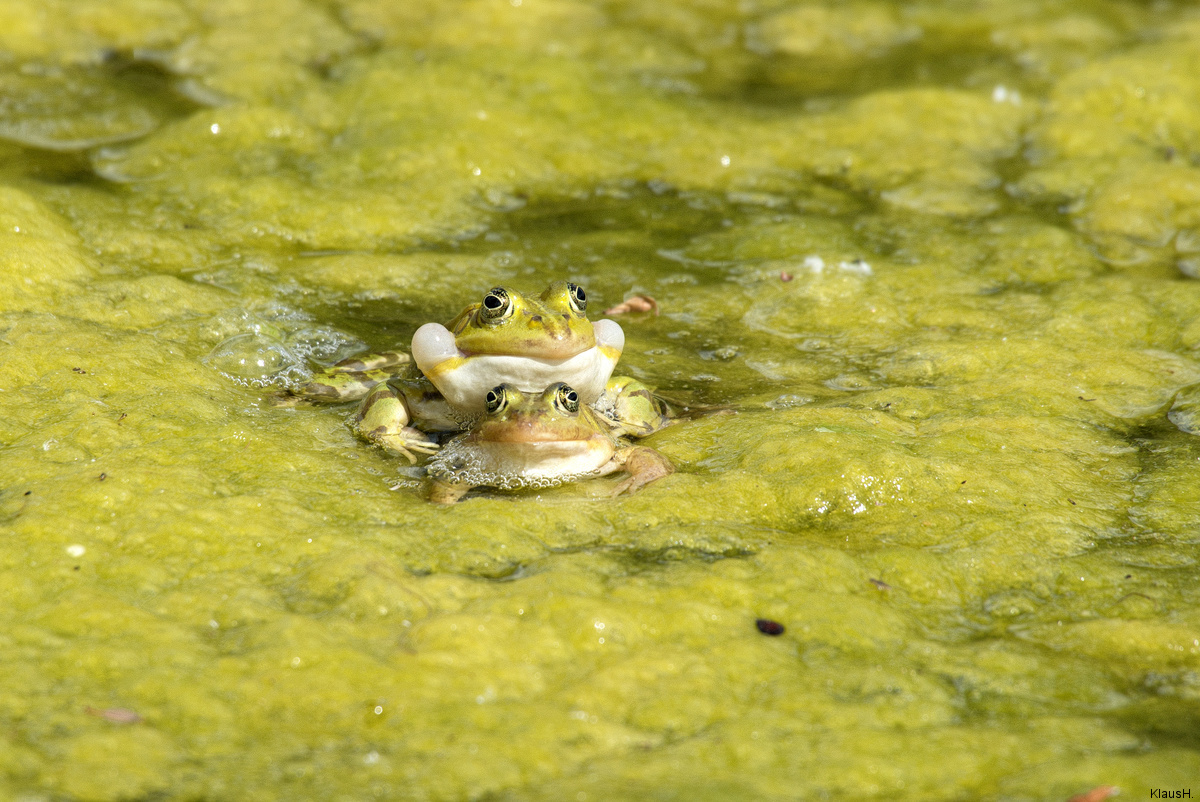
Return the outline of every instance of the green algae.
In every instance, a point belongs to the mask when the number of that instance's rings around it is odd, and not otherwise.
[[[1061,799],[1105,783],[1136,796],[1200,777],[1200,544],[1195,399],[1200,380],[1198,16],[1187,6],[1092,0],[969,3],[654,3],[482,0],[459,4],[209,0],[36,3],[0,3],[0,158],[0,539],[0,796],[22,800],[277,799]],[[597,310],[642,291],[658,299],[663,314],[627,317],[623,370],[680,399],[733,407],[653,436],[679,471],[629,499],[609,500],[610,479],[434,509],[421,498],[419,473],[353,439],[341,408],[277,408],[261,388],[233,382],[212,367],[212,350],[236,337],[257,337],[297,356],[401,345],[422,322],[445,320],[497,282],[534,289],[562,276],[585,285]],[[109,707],[137,711],[134,724],[88,714]],[[778,639],[754,629],[760,616],[786,624]]]

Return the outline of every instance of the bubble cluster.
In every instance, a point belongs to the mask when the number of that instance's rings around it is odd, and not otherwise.
[[[286,337],[287,344],[291,351],[300,357],[321,365],[331,365],[350,356],[368,350],[368,345],[361,340],[348,335],[332,326],[304,326],[291,332]]]
[[[243,310],[218,316],[210,325],[212,333],[225,336],[202,361],[232,381],[245,386],[294,388],[312,380],[313,374],[308,362],[323,366],[330,365],[353,354],[367,350],[367,344],[332,327],[312,324],[306,315],[285,307],[275,307],[263,314]]]

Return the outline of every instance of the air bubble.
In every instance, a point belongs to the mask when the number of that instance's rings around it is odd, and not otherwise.
[[[235,382],[245,385],[258,387],[302,381],[310,375],[302,360],[283,343],[273,337],[257,334],[242,334],[228,338],[213,349],[203,362]]]

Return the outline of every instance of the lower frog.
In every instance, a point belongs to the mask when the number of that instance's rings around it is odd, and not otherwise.
[[[647,447],[633,445],[615,435],[613,426],[585,403],[574,389],[559,381],[540,393],[526,393],[508,384],[495,387],[484,395],[486,414],[466,432],[450,440],[428,464],[431,500],[440,504],[453,504],[474,487],[486,486],[506,489],[549,487],[578,479],[624,471],[630,475],[614,488],[612,495],[635,492],[647,484],[672,473],[673,466],[661,453]]]
[[[355,433],[368,441],[402,455],[415,464],[418,454],[429,455],[438,452],[438,437],[465,430],[482,416],[465,414],[450,404],[426,378],[419,377],[407,379],[393,379],[375,387],[361,403],[352,422]],[[678,412],[642,383],[628,377],[612,377],[594,404],[585,406],[588,414],[614,437],[627,436],[637,438],[648,436],[672,423]],[[520,388],[504,385],[519,393]]]

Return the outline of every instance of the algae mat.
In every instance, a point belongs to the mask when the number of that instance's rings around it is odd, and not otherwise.
[[[0,798],[20,800],[394,800],[1061,799],[1106,784],[1140,800],[1156,789],[1200,789],[1200,199],[1200,13],[1185,3],[1024,0],[976,3],[606,2],[507,0],[396,4],[360,0],[8,0],[0,5],[0,443]],[[274,408],[268,386],[352,349],[401,346],[420,323],[446,319],[498,282],[533,291],[560,277],[583,284],[600,310],[636,292],[657,297],[663,313],[627,317],[624,371],[679,397],[738,410],[672,427],[650,439],[680,470],[631,498],[608,500],[608,478],[523,496],[484,495],[443,510],[421,500],[418,472],[352,438],[345,407]],[[778,638],[759,633],[756,617],[786,625]]]

